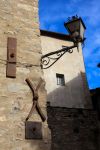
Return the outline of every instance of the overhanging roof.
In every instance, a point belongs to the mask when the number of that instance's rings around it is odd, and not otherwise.
[[[72,40],[70,36],[70,35],[59,33],[45,30],[40,30],[40,33],[41,35],[51,37],[63,40],[70,41],[72,42]]]

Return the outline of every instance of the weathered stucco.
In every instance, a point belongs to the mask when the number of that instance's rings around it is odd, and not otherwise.
[[[25,140],[25,119],[27,116],[30,110],[32,103],[32,94],[26,82],[25,83],[25,79],[29,77],[34,84],[36,85],[38,82],[40,77],[43,77],[42,72],[40,66],[41,51],[40,40],[40,36],[38,20],[38,1],[36,0],[1,0],[0,3],[0,149],[3,150],[46,150],[50,149],[50,142],[48,129],[47,122],[43,123],[43,139],[41,140]],[[17,39],[17,63],[18,61],[17,66],[16,77],[15,79],[7,78],[6,77],[6,64],[7,54],[7,38],[9,37],[13,37]],[[39,103],[45,115],[46,115],[46,92],[44,88],[44,84],[42,84],[41,88],[39,91]],[[34,121],[38,121],[42,122],[39,116],[36,111],[35,111],[31,119],[29,120]],[[29,65],[32,64],[32,66]]]
[[[47,101],[50,101],[50,105],[53,106],[65,107],[74,108],[91,108],[91,101],[90,97],[87,83],[86,78],[84,64],[82,54],[81,43],[79,46],[79,50],[76,48],[73,49],[73,53],[67,53],[62,56],[53,66],[48,69],[44,69],[44,74],[46,83],[47,95]],[[48,36],[41,34],[41,40],[42,50],[43,54],[47,54],[49,52],[55,51],[63,48],[61,47],[63,46],[69,46],[73,45],[73,43],[69,41],[65,40],[62,40],[58,38],[49,36],[49,32],[47,35]],[[63,74],[64,74],[65,78],[65,86],[61,86],[57,85],[56,73]],[[56,54],[55,56],[52,57],[56,57]]]

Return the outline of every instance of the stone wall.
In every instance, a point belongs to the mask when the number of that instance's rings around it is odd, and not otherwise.
[[[7,149],[8,150],[47,150],[51,147],[49,147],[50,143],[48,131],[47,122],[43,123],[43,139],[41,140],[25,140],[25,119],[27,116],[30,110],[32,103],[32,94],[29,87],[28,86],[25,81],[25,79],[29,77],[34,84],[36,85],[38,82],[40,77],[43,77],[42,72],[40,66],[41,50],[40,41],[40,37],[38,19],[38,4],[37,0],[1,0],[0,3],[0,149],[3,150]],[[16,79],[6,78],[6,70],[7,48],[7,38],[9,37],[13,37],[17,39],[17,55],[16,74]],[[44,84],[43,83],[39,91],[39,103],[41,108],[45,115],[46,115],[46,93],[44,88]],[[41,120],[39,116],[36,111],[35,111],[31,119],[29,120],[34,121],[32,120],[41,122]]]
[[[67,108],[55,107],[48,106],[48,123],[51,130],[52,142],[52,150],[99,150],[100,148],[100,130],[98,124],[98,120],[96,111],[85,109],[71,109]]]

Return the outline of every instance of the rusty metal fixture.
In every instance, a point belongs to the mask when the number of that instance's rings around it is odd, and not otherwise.
[[[25,139],[29,139],[27,140],[32,139],[42,139],[43,138],[42,135],[42,123],[41,122],[37,122],[27,121],[25,124]]]
[[[25,81],[26,81],[32,92],[33,96],[33,103],[30,111],[26,119],[27,122],[28,120],[31,116],[35,108],[36,108],[37,111],[41,118],[43,122],[47,119],[46,118],[43,113],[40,107],[38,102],[39,96],[38,95],[38,91],[41,85],[42,81],[42,79],[40,80],[36,88],[35,89],[33,85],[30,80],[30,79],[27,78]]]
[[[8,37],[7,42],[7,64],[6,73],[6,77],[15,78],[16,76],[16,54],[17,40],[16,38]]]
[[[49,53],[42,56],[41,59],[41,68],[44,69],[48,69],[49,68],[59,60],[66,52],[71,53],[73,53],[73,48],[77,47],[78,49],[78,43],[74,43],[74,45],[73,46],[65,47],[59,50],[52,52]],[[56,57],[53,56],[57,55],[56,56]]]

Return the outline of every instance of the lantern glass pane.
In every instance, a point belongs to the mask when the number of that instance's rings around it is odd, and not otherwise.
[[[84,36],[84,31],[85,31],[84,27],[82,23],[80,23],[80,36],[83,40]]]
[[[67,24],[67,27],[70,33],[72,33],[76,31],[79,31],[80,27],[80,21],[78,20],[74,21],[73,21]]]

